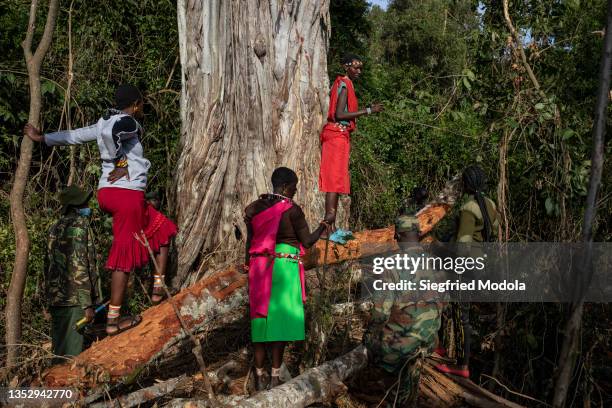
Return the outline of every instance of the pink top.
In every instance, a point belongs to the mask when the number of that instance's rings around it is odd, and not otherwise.
[[[251,256],[249,263],[249,292],[250,314],[251,319],[265,317],[267,316],[272,284],[272,274],[275,258],[264,256]],[[283,213],[292,207],[293,203],[289,200],[282,200],[276,204],[257,214],[251,219],[252,233],[251,242],[249,254],[275,253],[276,237],[281,219]],[[306,301],[304,268],[302,262],[299,262],[299,273],[301,285],[303,302]],[[306,252],[300,244],[300,257]]]

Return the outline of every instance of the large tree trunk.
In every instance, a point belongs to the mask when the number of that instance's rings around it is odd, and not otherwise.
[[[177,173],[178,263],[177,282],[186,286],[199,278],[208,254],[214,253],[217,260],[237,255],[235,249],[241,249],[246,230],[243,220],[243,209],[260,194],[272,190],[269,180],[274,167],[286,166],[296,171],[300,179],[296,201],[300,203],[310,223],[323,215],[322,197],[317,188],[320,154],[318,137],[327,105],[328,85],[326,55],[329,33],[329,0],[230,0],[224,1],[178,0],[178,17],[182,80],[181,114],[182,118],[181,149]]]
[[[28,260],[30,244],[27,228],[23,203],[24,194],[31,162],[33,143],[29,138],[23,137],[20,149],[20,155],[10,196],[10,208],[16,243],[15,260],[9,288],[7,294],[5,314],[6,324],[7,366],[15,365],[18,355],[18,345],[21,341],[21,304],[26,281]],[[50,0],[46,22],[43,34],[39,44],[33,52],[32,48],[38,1],[32,0],[30,10],[29,21],[25,39],[22,44],[28,72],[30,91],[30,104],[28,122],[35,126],[39,126],[41,106],[40,71],[43,60],[50,46],[55,25],[58,8],[58,0]]]

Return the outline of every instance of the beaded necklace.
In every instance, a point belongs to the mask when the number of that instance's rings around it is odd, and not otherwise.
[[[267,193],[266,195],[268,196],[277,198],[283,200],[287,200],[291,202],[293,202],[294,201],[290,198],[280,194],[274,193]]]

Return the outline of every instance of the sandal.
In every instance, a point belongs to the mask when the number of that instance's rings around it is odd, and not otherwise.
[[[151,302],[154,307],[164,301],[167,297],[165,292],[162,287],[154,287],[151,294]],[[153,300],[153,296],[157,296],[160,297],[156,300]]]
[[[283,384],[284,383],[280,380],[279,376],[271,376],[271,378],[269,384],[269,389],[271,389]]]
[[[320,233],[319,239],[324,240],[328,240],[331,235],[336,231],[335,223],[329,223],[325,221],[321,221],[320,224],[326,227],[321,234]]]
[[[255,374],[255,390],[257,391],[261,391],[266,390],[269,384],[269,377],[266,372],[265,374],[258,375],[260,374]]]
[[[106,332],[108,336],[114,336],[118,334],[128,330],[136,326],[142,322],[142,318],[139,314],[134,316],[127,316],[115,318],[108,318],[106,325]],[[115,327],[116,330],[108,332],[108,327]],[[129,322],[128,326],[122,327],[125,322]]]
[[[164,300],[167,298],[166,293],[163,287],[164,283],[165,275],[153,275],[154,282],[152,291],[151,296],[151,301],[153,306],[160,304]],[[157,296],[158,298],[157,300],[153,300],[153,296]]]

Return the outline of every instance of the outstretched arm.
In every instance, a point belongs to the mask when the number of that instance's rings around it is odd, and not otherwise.
[[[311,233],[302,210],[299,208],[291,213],[291,221],[298,241],[306,248],[312,247],[317,241],[325,230],[330,227],[333,221],[329,219],[332,216],[328,216],[320,223],[318,228]]]
[[[367,109],[362,109],[355,112],[350,112],[346,111],[347,109],[348,97],[346,88],[343,88],[338,98],[335,115],[336,121],[348,121],[370,113],[377,113],[383,111],[383,104],[375,104],[371,106],[369,113]]]
[[[321,223],[318,228],[311,233],[308,227],[305,227],[301,229],[296,231],[297,238],[300,242],[305,248],[309,248],[313,246],[319,239],[321,235],[326,229],[326,224]]]
[[[24,126],[24,134],[34,141],[37,142],[45,142],[48,146],[65,145],[70,145],[83,144],[97,139],[98,132],[96,124],[86,127],[72,130],[68,130],[45,134],[44,134],[38,129],[29,123]]]

